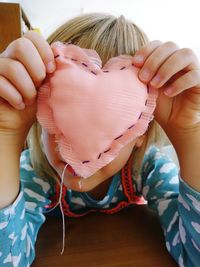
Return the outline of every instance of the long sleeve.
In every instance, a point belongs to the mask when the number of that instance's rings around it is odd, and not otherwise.
[[[153,209],[158,214],[164,233],[167,249],[172,256],[181,267],[200,267],[200,192],[196,191],[183,181],[179,175],[179,171],[174,163],[169,158],[165,156],[156,148],[152,147],[146,155],[143,163],[141,176],[142,178],[140,184],[138,184],[138,188],[146,199],[148,203],[149,208]]]
[[[48,195],[51,190],[50,184],[47,181],[37,177],[34,172],[30,164],[29,151],[27,150],[22,152],[20,163],[20,191],[18,196],[14,202],[9,206],[1,210],[0,211],[0,266],[11,267],[29,267],[35,258],[35,244],[38,232],[45,219],[43,212],[45,205],[49,204]]]

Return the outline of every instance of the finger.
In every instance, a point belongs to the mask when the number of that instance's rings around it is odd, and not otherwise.
[[[190,65],[190,64],[194,64],[195,60],[197,63],[197,59],[196,56],[193,52],[192,50],[183,48],[177,51],[168,58],[162,65],[159,69],[156,75],[152,80],[150,83],[150,84],[156,88],[159,88],[165,84],[172,76],[176,74],[180,71],[186,69],[186,67]]]
[[[23,100],[20,94],[8,80],[1,76],[0,77],[0,94],[1,102],[3,102],[2,99],[5,100],[12,106],[16,109],[20,110],[25,108],[25,106],[23,102]]]
[[[15,88],[15,90],[19,91],[26,105],[27,104],[28,104],[34,100],[37,94],[37,92],[34,85],[32,80],[31,79],[24,66],[19,62],[12,59],[6,58],[5,59],[1,59],[0,64],[0,75],[6,78]]]
[[[198,86],[200,91],[200,70],[191,70],[173,82],[170,86],[166,88],[164,92],[167,96],[172,97],[173,97],[188,89],[193,88]]]
[[[32,41],[33,45],[34,44],[38,51],[46,67],[47,72],[50,73],[54,72],[56,67],[54,56],[53,52],[50,46],[46,40],[38,33],[34,31],[29,31],[24,34],[24,37]]]
[[[20,38],[10,43],[10,44],[5,51],[1,55],[1,57],[6,58],[10,58],[16,60],[20,62],[24,65],[36,86],[39,86],[44,78],[45,78],[46,74],[45,66],[37,50],[31,41],[25,38]]]
[[[146,60],[139,73],[139,78],[144,82],[148,83],[153,77],[157,72],[160,67],[166,60],[166,59],[176,51],[178,50],[178,46],[175,43],[171,42],[167,42],[162,45],[156,48]]]
[[[151,42],[139,49],[135,54],[133,58],[133,63],[138,67],[144,66],[143,65],[148,56],[157,48],[162,45],[162,42],[158,40],[155,40]]]
[[[26,52],[26,56],[28,53],[28,58],[30,58],[34,59],[35,52],[36,54],[38,53],[43,63],[46,67],[47,72],[52,73],[55,69],[55,62],[53,53],[49,44],[48,43],[40,34],[33,31],[27,31],[29,32],[25,33],[23,37],[16,40],[9,44],[9,45],[5,51],[0,55],[2,57],[10,57],[14,59],[19,59],[17,58],[22,56],[20,55]],[[32,51],[27,50],[28,43],[30,48],[30,42],[32,45]],[[37,50],[37,53],[35,51],[32,55],[33,50]],[[29,61],[28,64],[24,64],[28,66],[30,65]],[[26,59],[23,63],[24,63],[28,62],[27,61]],[[15,49],[16,46],[16,51]]]

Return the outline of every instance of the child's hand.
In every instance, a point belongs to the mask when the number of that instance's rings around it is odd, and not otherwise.
[[[159,89],[159,96],[157,102],[157,107],[155,113],[155,118],[167,133],[172,129],[175,131],[182,132],[193,131],[193,129],[200,129],[200,66],[197,57],[192,50],[186,48],[180,49],[178,47],[175,43],[169,42],[163,44],[159,41],[153,41],[139,50],[134,57],[134,64],[140,68],[139,77],[141,80],[149,85]]]
[[[13,135],[22,135],[24,139],[28,131],[36,118],[36,102],[37,88],[46,76],[46,71],[51,72],[55,70],[54,56],[50,47],[46,40],[42,38],[42,36],[35,32],[31,31],[25,34],[24,37],[18,39],[12,42],[0,56],[0,134]]]

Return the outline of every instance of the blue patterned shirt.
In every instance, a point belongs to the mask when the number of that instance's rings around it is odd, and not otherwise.
[[[137,195],[143,195],[147,202],[148,207],[156,212],[159,217],[162,228],[165,236],[166,248],[178,264],[182,267],[200,267],[200,192],[197,192],[181,179],[178,169],[171,159],[161,153],[159,149],[153,146],[146,153],[143,161],[141,173],[137,178],[133,176],[133,184]],[[53,179],[44,179],[37,176],[31,164],[29,150],[22,151],[20,162],[20,192],[14,203],[0,211],[0,266],[11,267],[27,267],[31,265],[35,257],[35,244],[39,229],[45,221],[46,206],[51,203],[50,198],[54,192]],[[113,208],[118,203],[126,198],[123,192],[121,181],[120,172],[118,172],[113,177],[107,193],[103,199],[99,201],[95,200],[85,192],[79,192],[68,190],[68,202],[70,206],[70,210],[76,212],[83,212],[92,209]],[[58,213],[58,209],[53,211],[54,215]]]

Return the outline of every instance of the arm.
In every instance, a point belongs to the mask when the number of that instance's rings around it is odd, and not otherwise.
[[[199,236],[200,202],[200,194],[183,181],[179,175],[179,171],[174,163],[169,158],[165,156],[156,148],[153,146],[145,157],[142,167],[142,173],[141,171],[142,181],[141,179],[142,187],[139,183],[137,188],[141,188],[142,192],[148,203],[148,207],[154,210],[158,216],[163,230],[167,249],[172,256],[181,267],[195,267],[199,266],[200,258],[200,240]]]
[[[0,139],[0,209],[1,209],[11,204],[16,198],[19,192],[19,163],[22,147],[15,137],[15,139],[9,136],[4,135],[3,137],[1,134]]]
[[[0,210],[0,266],[4,266],[6,264],[11,264],[7,266],[27,267],[31,265],[35,257],[35,244],[38,232],[45,220],[45,216],[43,214],[46,205],[50,203],[48,199],[49,194],[52,188],[51,188],[49,182],[37,176],[32,167],[28,149],[22,152],[20,160],[20,171],[20,180],[19,194],[12,204]]]
[[[45,220],[45,216],[43,214],[46,205],[50,203],[48,199],[49,194],[51,191],[51,187],[49,183],[36,175],[31,165],[29,154],[28,150],[22,152],[20,160],[20,170],[18,165],[18,171],[20,171],[20,176],[19,193],[17,197],[11,204],[0,210],[0,266],[7,266],[6,264],[10,264],[9,266],[30,266],[35,257],[35,244],[38,232]]]
[[[176,131],[170,132],[172,131],[168,131],[168,135],[169,135],[171,140],[173,143],[179,160],[180,168],[180,174],[183,180],[188,184],[194,189],[199,192],[200,192],[200,129],[195,130],[189,133],[181,133]]]

